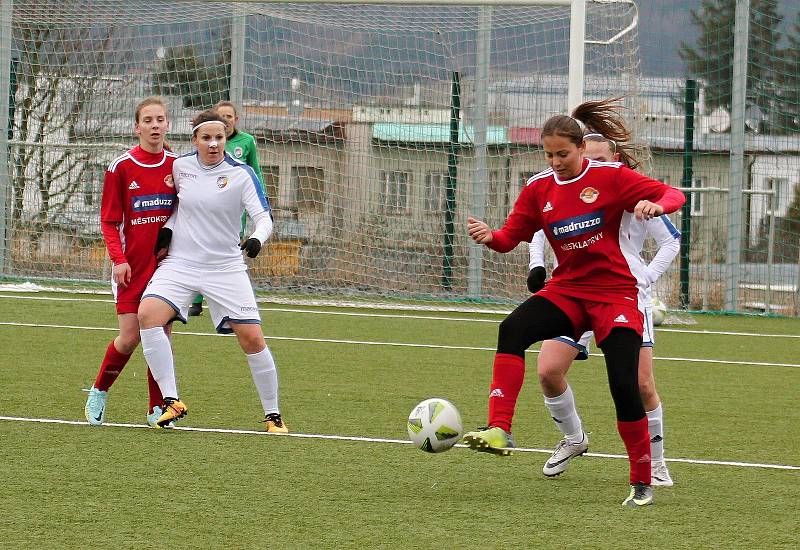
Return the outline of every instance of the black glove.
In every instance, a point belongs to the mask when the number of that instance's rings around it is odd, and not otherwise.
[[[244,241],[240,245],[240,249],[246,251],[247,256],[250,258],[255,258],[259,253],[261,249],[261,242],[256,238],[252,237]]]
[[[158,233],[154,250],[156,257],[161,249],[168,249],[170,245],[173,233],[171,229],[162,226]]]
[[[546,271],[544,267],[540,266],[536,266],[530,270],[527,280],[527,287],[531,293],[536,293],[544,287],[546,276]]]

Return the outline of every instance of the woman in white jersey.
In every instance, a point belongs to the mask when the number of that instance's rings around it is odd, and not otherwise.
[[[201,112],[193,121],[192,139],[196,152],[175,159],[173,177],[178,196],[178,206],[159,234],[155,252],[162,260],[144,294],[138,313],[143,352],[148,365],[164,396],[165,409],[157,423],[161,427],[187,414],[187,407],[178,397],[171,346],[161,327],[183,309],[187,308],[199,292],[207,298],[211,319],[219,333],[234,333],[246,356],[265,414],[264,420],[267,432],[288,433],[278,408],[278,379],[274,360],[264,340],[258,308],[242,254],[243,249],[251,259],[257,256],[263,243],[271,236],[273,225],[269,204],[253,169],[225,154],[225,121],[212,110]],[[240,245],[241,214],[245,209],[255,224],[255,231]]]
[[[666,270],[679,252],[679,232],[665,215],[646,220],[631,222],[628,235],[640,253],[647,235],[652,236],[658,245],[658,253],[646,266],[647,284],[640,286],[640,301],[644,309],[645,320],[642,345],[639,357],[638,383],[647,418],[651,442],[651,484],[655,486],[673,486],[664,458],[663,445],[663,414],[653,375],[653,350],[654,340],[651,286]],[[588,359],[588,345],[592,335],[589,330],[577,342],[569,336],[543,341],[537,361],[537,371],[546,406],[557,427],[565,435],[543,467],[543,474],[549,477],[558,475],[565,471],[571,459],[588,451],[589,441],[577,411],[572,390],[566,379],[567,372],[574,359]],[[621,162],[634,169],[637,162],[622,146],[600,134],[590,133],[584,136],[585,157],[603,162]],[[543,231],[538,231],[529,245],[530,257],[528,289],[535,294],[544,286],[544,248],[546,240]]]

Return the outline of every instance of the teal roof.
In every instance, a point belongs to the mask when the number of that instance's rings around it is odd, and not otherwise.
[[[372,131],[372,138],[382,141],[418,143],[449,143],[450,135],[449,124],[421,124],[387,123],[374,123]],[[507,128],[500,126],[487,126],[487,145],[499,145],[508,143]],[[459,142],[463,144],[472,144],[474,140],[474,128],[470,126],[459,125]]]

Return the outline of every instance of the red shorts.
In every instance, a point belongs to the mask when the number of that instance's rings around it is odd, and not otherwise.
[[[584,332],[593,329],[596,341],[599,345],[608,336],[613,328],[619,327],[632,329],[641,337],[643,333],[643,327],[644,319],[635,302],[631,305],[605,302],[591,301],[561,294],[553,290],[544,288],[536,294],[550,301],[565,313],[572,322],[576,333],[574,337],[576,342]]]
[[[141,298],[155,270],[156,264],[154,258],[152,263],[148,263],[143,271],[133,270],[130,283],[124,287],[115,284],[112,278],[112,292],[115,298],[117,314],[137,313]]]

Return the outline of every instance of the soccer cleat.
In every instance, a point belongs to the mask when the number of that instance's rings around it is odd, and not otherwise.
[[[651,465],[651,486],[669,487],[673,486],[674,483],[670,475],[665,460],[661,460],[659,461],[653,461]]]
[[[463,443],[473,450],[490,453],[500,456],[510,456],[515,445],[512,435],[501,428],[497,427],[487,427],[476,431],[468,432],[463,436]]]
[[[265,417],[263,421],[265,425],[266,431],[270,433],[287,433],[289,432],[288,428],[283,421],[280,413],[270,413],[265,415]]]
[[[180,400],[173,398],[165,397],[163,412],[157,419],[154,427],[161,428],[166,427],[173,422],[187,415],[188,413],[187,407]]]
[[[105,419],[105,407],[108,392],[99,390],[93,386],[89,392],[85,406],[85,416],[89,424],[95,426],[99,426],[103,424]]]
[[[550,457],[543,466],[543,474],[548,477],[558,476],[566,470],[570,461],[574,458],[582,455],[586,453],[589,445],[588,436],[584,433],[581,441],[576,443],[570,443],[566,438],[561,440]]]
[[[192,303],[188,310],[188,315],[191,316],[199,316],[201,315],[203,310],[202,303],[203,302],[200,302],[196,303]]]
[[[653,490],[651,486],[643,483],[638,483],[630,486],[630,495],[623,501],[622,506],[639,507],[650,505],[652,505],[654,500],[653,495]]]
[[[156,428],[161,428],[157,425],[157,421],[163,413],[164,409],[160,406],[153,407],[153,412],[146,415],[147,420],[147,424],[151,427]],[[173,427],[174,422],[172,421],[162,427],[169,428]]]

